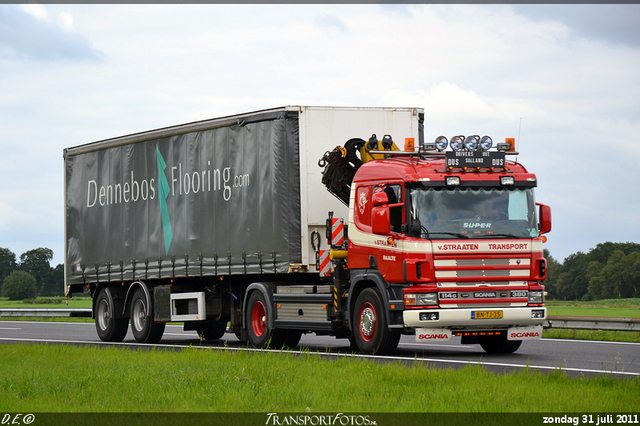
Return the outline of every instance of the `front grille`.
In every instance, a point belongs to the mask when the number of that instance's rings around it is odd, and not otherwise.
[[[530,267],[531,261],[530,257],[522,256],[501,256],[489,258],[476,256],[462,257],[448,255],[434,256],[435,279],[440,282],[462,282],[471,283],[475,281],[484,282],[488,277],[494,281],[503,281],[518,279],[527,279],[530,275]]]

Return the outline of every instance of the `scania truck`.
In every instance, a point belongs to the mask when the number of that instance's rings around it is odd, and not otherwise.
[[[461,335],[461,343],[478,344],[487,352],[514,352],[523,340],[541,338],[546,313],[543,284],[547,272],[542,245],[551,227],[550,207],[535,202],[536,176],[519,163],[506,158],[516,154],[513,139],[495,145],[490,137],[460,135],[424,140],[424,111],[419,108],[373,108],[288,106],[190,123],[109,139],[65,149],[65,288],[68,296],[81,292],[91,294],[97,334],[103,341],[123,341],[130,327],[136,342],[159,342],[168,322],[178,322],[207,340],[217,340],[228,332],[258,348],[296,347],[304,332],[349,339],[353,348],[369,354],[386,354],[396,350],[401,334],[414,335],[417,342],[445,341]]]

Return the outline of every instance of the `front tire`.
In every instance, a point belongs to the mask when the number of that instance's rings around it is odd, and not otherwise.
[[[499,335],[497,336],[479,336],[479,342],[481,346],[485,352],[490,353],[497,353],[501,354],[512,353],[516,351],[520,346],[522,342],[521,340],[508,340],[506,335]]]
[[[154,323],[153,306],[152,302],[150,305],[142,288],[137,288],[131,301],[131,326],[132,332],[136,341],[142,343],[156,343],[161,340],[165,327],[166,323]],[[149,309],[146,308],[149,304]]]
[[[248,339],[252,346],[259,348],[266,348],[273,349],[282,347],[286,336],[284,331],[279,329],[268,329],[269,320],[268,315],[267,305],[264,297],[260,291],[254,291],[249,298],[248,303],[248,308],[246,320]]]
[[[391,332],[388,328],[383,302],[379,292],[373,288],[366,288],[358,297],[356,301],[353,319],[353,338],[360,351],[366,354],[371,354],[378,355],[391,353],[396,349],[400,338],[400,334]]]
[[[98,293],[95,302],[95,324],[98,336],[102,341],[109,342],[121,342],[126,335],[128,327],[128,318],[115,318],[115,307],[111,299],[107,293],[108,290],[104,289]]]
[[[303,332],[298,330],[287,330],[285,334],[286,334],[284,339],[283,346],[284,348],[293,349],[298,345],[301,339]]]

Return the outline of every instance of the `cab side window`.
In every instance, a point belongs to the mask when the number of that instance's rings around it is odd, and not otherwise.
[[[374,187],[374,192],[384,191],[387,195],[389,200],[390,214],[390,224],[391,232],[400,233],[402,228],[404,216],[404,210],[403,187],[399,184],[392,184],[388,185],[382,185]]]

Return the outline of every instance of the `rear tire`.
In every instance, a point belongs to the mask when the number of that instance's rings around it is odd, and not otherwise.
[[[522,342],[521,340],[508,340],[506,335],[501,335],[497,336],[479,336],[479,342],[481,346],[485,352],[490,353],[499,353],[503,354],[515,352],[520,346]]]
[[[264,297],[260,291],[254,291],[249,298],[248,303],[248,307],[246,319],[248,339],[252,346],[259,348],[266,348],[273,349],[282,347],[286,336],[284,331],[279,329],[268,329],[269,320],[268,315],[267,305]]]
[[[400,338],[400,334],[391,332],[388,328],[382,298],[376,288],[366,288],[358,297],[356,301],[353,319],[353,338],[360,351],[366,354],[371,354],[378,355],[391,353],[396,349]]]
[[[197,331],[200,338],[206,341],[210,341],[219,340],[226,332],[227,325],[227,321],[221,320],[203,324],[201,327],[198,327]]]
[[[140,288],[135,291],[131,304],[131,326],[132,332],[136,341],[142,343],[156,343],[161,340],[165,327],[166,323],[158,323],[154,322],[153,305],[152,300],[148,310],[147,308],[148,302],[144,290]]]
[[[102,341],[109,342],[121,342],[126,335],[128,327],[128,318],[114,318],[115,314],[115,308],[108,295],[107,294],[107,290],[101,290],[95,300],[95,324],[98,336]]]

